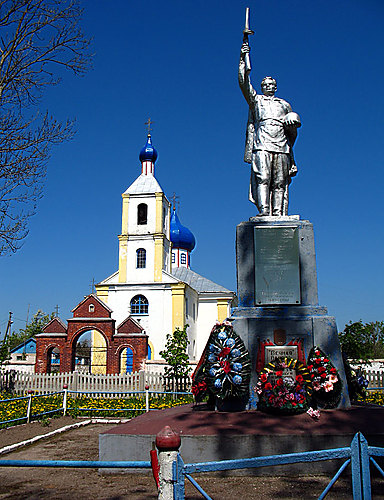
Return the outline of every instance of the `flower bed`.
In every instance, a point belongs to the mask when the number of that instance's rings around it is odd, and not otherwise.
[[[131,418],[145,412],[145,393],[136,397],[110,398],[102,398],[83,396],[73,398],[68,396],[67,411],[68,416],[111,417]],[[13,396],[5,395],[0,395],[0,428],[8,427],[14,425],[25,422],[26,418],[28,403],[28,398],[11,399]],[[63,399],[63,393],[53,395],[39,396],[32,397],[31,420],[41,419],[43,414],[47,413],[51,416],[62,415]],[[180,405],[191,403],[194,399],[189,395],[174,395],[165,393],[154,396],[150,395],[149,404],[151,410],[156,409],[156,410],[169,408]],[[2,423],[10,420],[23,419],[15,422]]]

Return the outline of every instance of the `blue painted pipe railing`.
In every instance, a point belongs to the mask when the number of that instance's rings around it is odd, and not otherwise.
[[[152,467],[150,461],[87,461],[65,460],[0,460],[0,467],[32,467],[65,468],[143,468],[148,469]]]
[[[185,500],[185,479],[189,480],[205,499],[212,500],[209,496],[191,475],[193,473],[235,470],[301,463],[305,463],[337,459],[347,459],[338,470],[318,499],[323,500],[346,468],[351,464],[352,474],[352,491],[354,500],[371,500],[370,462],[372,463],[384,478],[384,472],[373,457],[384,457],[384,448],[370,447],[362,433],[357,433],[354,437],[350,447],[338,448],[334,449],[275,455],[234,460],[226,460],[215,462],[207,462],[184,464],[179,453],[173,465],[174,500]]]

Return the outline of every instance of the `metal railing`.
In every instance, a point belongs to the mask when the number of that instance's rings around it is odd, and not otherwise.
[[[213,500],[209,496],[191,475],[194,473],[224,471],[271,466],[313,462],[336,459],[346,459],[342,465],[321,494],[318,499],[323,500],[346,468],[351,464],[353,500],[371,500],[371,492],[370,464],[372,464],[384,478],[384,471],[377,463],[373,457],[384,457],[384,448],[368,446],[366,439],[361,433],[357,433],[352,440],[350,447],[339,448],[335,449],[276,455],[234,460],[227,460],[215,462],[208,462],[185,464],[179,453],[173,465],[174,500],[185,500],[185,479],[189,480],[194,487],[199,491],[206,500]]]

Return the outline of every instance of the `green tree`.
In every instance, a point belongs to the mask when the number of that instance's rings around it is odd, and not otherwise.
[[[172,334],[167,334],[165,349],[160,352],[160,356],[166,361],[168,365],[165,369],[165,374],[166,378],[173,379],[175,382],[177,392],[181,386],[181,380],[189,375],[191,369],[189,365],[189,358],[186,351],[189,344],[188,336],[186,331],[189,325],[186,324],[184,328],[181,330],[177,327]]]
[[[370,360],[384,357],[384,322],[375,322],[363,323],[361,320],[357,322],[349,322],[345,327],[344,331],[339,334],[340,341],[343,352],[348,358],[355,361],[360,360]]]
[[[42,310],[38,310],[34,316],[32,320],[25,328],[21,329],[17,332],[13,333],[6,338],[2,343],[0,347],[0,362],[3,362],[9,359],[9,352],[23,342],[36,335],[42,332],[44,327],[50,320],[54,318],[55,314],[54,313],[48,314],[44,313]]]
[[[46,172],[46,168],[52,146],[71,139],[74,133],[73,121],[58,122],[45,111],[32,112],[33,108],[38,105],[46,89],[59,83],[65,69],[75,74],[84,74],[90,66],[91,56],[89,49],[89,42],[84,36],[80,28],[82,12],[78,0],[0,0],[0,27],[1,31],[0,44],[0,255],[15,252],[20,246],[28,231],[28,219],[35,213],[38,200],[41,196]]]

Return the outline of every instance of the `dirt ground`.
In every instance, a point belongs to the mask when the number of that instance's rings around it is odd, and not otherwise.
[[[0,499],[25,499],[34,500],[41,499],[66,500],[72,497],[76,499],[125,500],[149,500],[157,498],[157,490],[151,473],[120,475],[102,475],[95,469],[7,468],[0,467]],[[320,476],[280,477],[250,477],[244,476],[222,478],[202,475],[194,475],[197,481],[214,500],[232,500],[236,497],[247,499],[313,499],[318,497],[326,486],[330,478]],[[69,431],[1,456],[0,459],[17,459],[98,460],[98,435],[117,424],[93,424]],[[43,427],[39,422],[20,426],[0,431],[0,448],[32,437],[50,432],[55,429],[80,421],[68,418],[52,419],[48,427]],[[327,497],[331,499],[351,499],[350,478],[347,474],[338,481]],[[384,480],[376,478],[373,482],[373,499],[384,499]],[[188,483],[185,496],[190,500],[201,499],[201,495]]]

